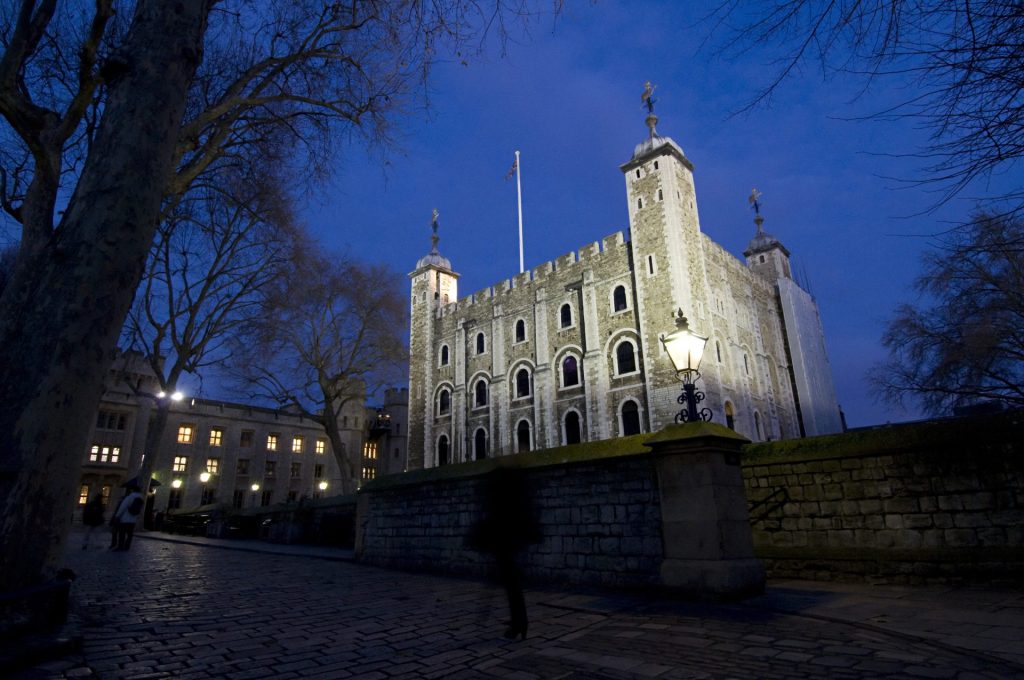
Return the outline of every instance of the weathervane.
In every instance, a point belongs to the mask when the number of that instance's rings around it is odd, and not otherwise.
[[[435,207],[432,212],[432,227],[433,233],[431,238],[432,242],[432,250],[436,252],[439,239],[438,232],[438,227],[439,211]]]
[[[753,188],[749,197],[748,201],[754,210],[756,215],[760,215],[760,204],[759,200],[762,194],[760,191],[755,188]]]
[[[648,113],[645,121],[650,130],[650,135],[652,139],[657,136],[655,127],[658,119],[654,112],[654,106],[657,100],[653,96],[656,85],[652,85],[650,81],[646,81],[644,85],[644,90],[641,96],[642,104],[646,106]]]

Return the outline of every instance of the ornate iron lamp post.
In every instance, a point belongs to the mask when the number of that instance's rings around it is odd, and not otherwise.
[[[696,390],[695,381],[701,377],[698,369],[707,339],[692,332],[689,328],[687,320],[680,308],[675,317],[676,329],[667,335],[662,335],[661,340],[677,373],[683,382],[683,390],[677,400],[684,408],[674,417],[677,423],[704,421],[711,421],[712,411],[706,407],[698,408],[698,404],[705,399],[704,392]]]

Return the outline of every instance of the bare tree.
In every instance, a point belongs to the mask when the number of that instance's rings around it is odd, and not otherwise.
[[[193,0],[189,2],[96,0],[91,3],[62,3],[55,0],[23,0],[0,7],[0,115],[4,122],[0,192],[3,211],[22,228],[19,255],[0,301],[0,566],[0,582],[11,588],[29,585],[53,573],[69,528],[81,455],[120,330],[131,305],[161,214],[170,214],[185,189],[227,165],[245,165],[266,157],[252,149],[270,138],[294,169],[322,170],[330,159],[326,151],[338,132],[365,130],[368,135],[386,136],[386,116],[400,109],[404,97],[421,83],[433,58],[473,41],[520,13],[527,0],[462,0],[353,0],[347,4],[318,1]]]
[[[930,144],[918,154],[923,158],[924,181],[937,182],[944,189],[940,202],[951,198],[977,178],[1008,170],[1024,156],[1024,96],[1024,15],[1018,3],[1001,0],[912,2],[907,0],[776,0],[753,7],[738,0],[726,0],[712,13],[711,20],[726,33],[734,51],[758,48],[774,51],[781,45],[783,51],[772,79],[749,105],[766,102],[793,71],[806,61],[819,63],[827,76],[872,78],[896,77],[909,84],[907,100],[896,107],[875,113],[880,118],[911,116],[931,131]],[[1017,187],[1005,196],[1016,211],[1024,208],[1024,187]]]
[[[282,274],[300,240],[280,185],[273,176],[233,177],[221,172],[222,187],[194,187],[176,205],[173,213],[160,225],[135,302],[127,317],[122,339],[124,345],[142,355],[152,369],[163,396],[135,392],[155,404],[156,411],[149,421],[140,480],[148,480],[159,464],[157,458],[172,399],[184,374],[198,374],[203,368],[221,364],[228,358],[230,340],[246,324],[256,322],[264,306],[266,289],[273,280]]]
[[[883,338],[892,358],[871,372],[871,377],[878,395],[894,403],[908,397],[917,399],[933,414],[948,413],[951,407],[991,400],[1024,407],[1024,219],[979,214],[963,229],[956,230],[923,256],[924,273],[915,282],[924,299],[916,305],[900,305]]]
[[[408,350],[402,339],[407,329],[406,296],[399,288],[400,276],[383,267],[308,253],[299,257],[290,275],[282,283],[252,334],[235,355],[239,376],[255,395],[295,409],[322,422],[342,476],[342,493],[353,493],[358,485],[360,451],[350,451],[345,447],[338,424],[344,407],[354,401],[361,405],[368,394],[403,377]]]

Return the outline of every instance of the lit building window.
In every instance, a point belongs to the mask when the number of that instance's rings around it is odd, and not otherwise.
[[[365,459],[372,460],[376,460],[377,456],[377,442],[367,441],[364,445],[363,454]]]
[[[209,445],[212,447],[218,447],[222,446],[223,430],[218,428],[212,428],[210,431]]]
[[[89,458],[90,462],[111,463],[118,463],[120,455],[120,447],[113,447],[95,445],[91,447]]]
[[[277,451],[278,447],[278,442],[279,434],[273,433],[268,435],[267,440],[267,445],[266,447],[268,451]]]
[[[317,439],[315,443],[315,454],[325,454],[326,446],[326,440],[322,439]]]
[[[81,485],[80,488],[79,500],[78,501],[79,505],[84,505],[88,502],[89,496],[89,485]]]
[[[184,456],[175,456],[172,467],[172,472],[186,472],[187,470],[188,459]]]
[[[112,487],[109,485],[105,485],[101,487],[101,494],[104,506],[109,506],[110,498]]]
[[[218,474],[219,470],[219,458],[208,458],[206,461],[206,471],[213,475]]]
[[[371,480],[375,478],[375,468],[371,467],[363,467],[362,472],[362,479],[365,481]]]
[[[292,453],[302,453],[304,448],[304,438],[300,436],[294,436],[292,442]]]
[[[178,429],[177,442],[180,444],[193,444],[194,429],[194,425],[190,424],[181,424]]]

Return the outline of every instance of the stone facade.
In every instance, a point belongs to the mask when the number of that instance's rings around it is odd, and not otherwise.
[[[787,249],[759,228],[742,263],[700,232],[692,165],[673,139],[657,136],[651,123],[651,133],[623,167],[630,220],[629,239],[619,232],[463,299],[458,298],[458,274],[437,249],[436,221],[433,248],[411,274],[409,425],[409,469],[652,431],[674,422],[681,385],[659,339],[673,329],[672,314],[681,307],[695,332],[709,337],[701,369],[706,402],[718,419],[754,441],[836,432],[842,428],[814,300],[791,281]]]
[[[195,398],[172,404],[153,476],[161,485],[151,497],[151,512],[190,508],[209,503],[223,503],[237,508],[268,505],[341,492],[341,475],[322,423],[292,411]],[[78,493],[80,505],[97,491],[104,495],[108,507],[122,496],[120,487],[140,469],[149,421],[155,405],[152,396],[160,390],[148,364],[138,354],[126,353],[112,366],[84,458]],[[406,469],[407,391],[403,389],[386,390],[382,407],[367,407],[355,401],[345,408],[338,421],[344,445],[353,459],[362,481]],[[212,473],[205,484],[198,477],[204,471]]]

